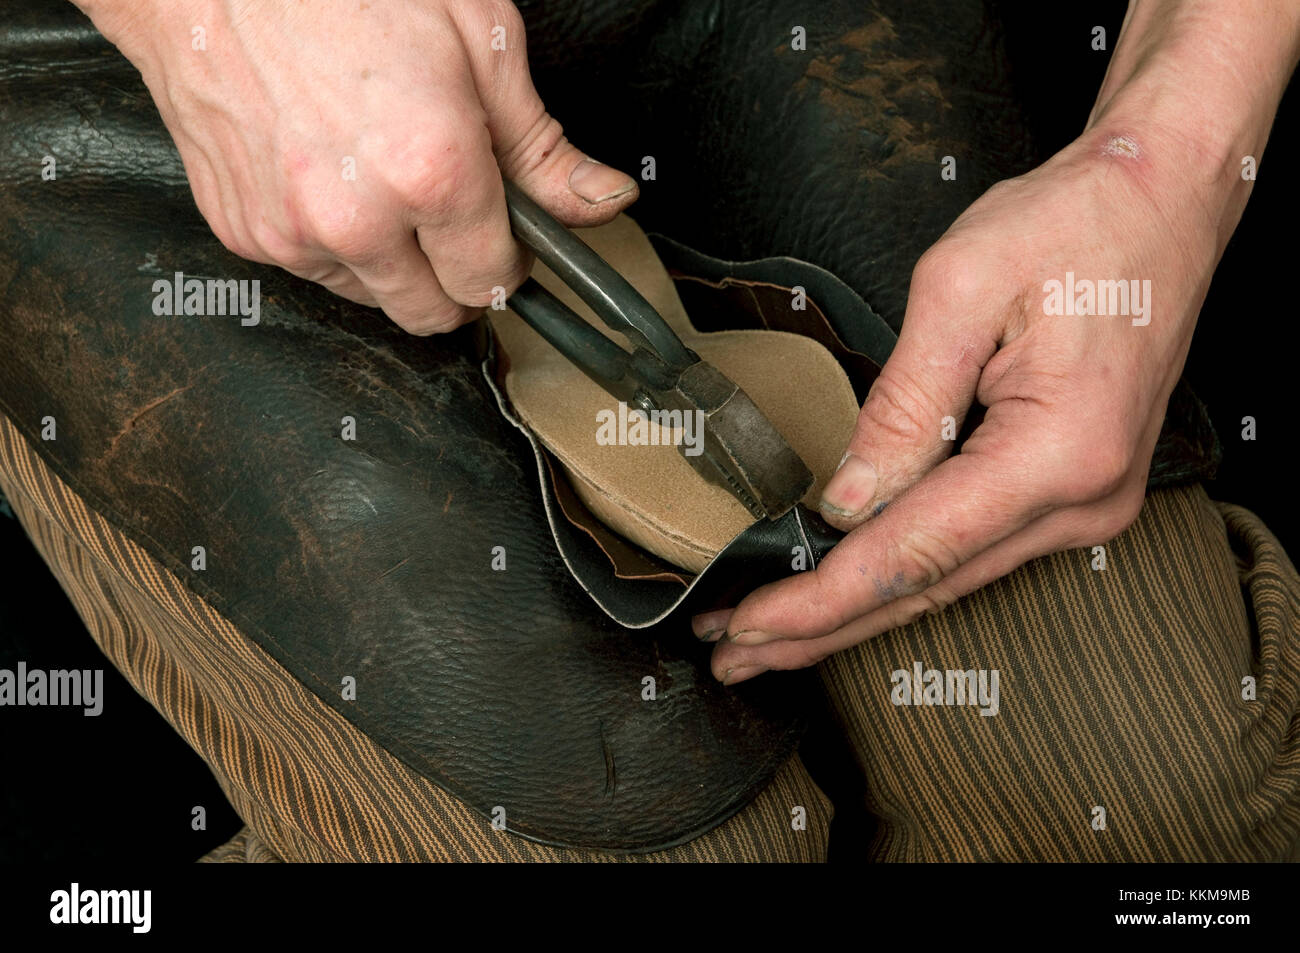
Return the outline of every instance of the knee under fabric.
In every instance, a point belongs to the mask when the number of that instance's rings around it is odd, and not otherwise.
[[[416,775],[455,796],[489,831],[499,817],[507,830],[544,843],[615,851],[654,851],[695,838],[737,814],[789,763],[802,731],[808,677],[793,675],[738,689],[720,687],[708,671],[709,648],[693,640],[685,616],[719,593],[708,584],[741,586],[789,572],[791,539],[804,540],[813,559],[834,537],[802,517],[740,537],[696,577],[624,542],[625,551],[656,570],[636,577],[613,565],[601,546],[617,547],[617,534],[574,524],[563,514],[535,439],[494,386],[501,367],[484,324],[434,338],[413,338],[384,318],[275,268],[241,260],[224,250],[193,207],[183,167],[136,72],[70,7],[31,4],[26,17],[49,26],[50,42],[12,49],[15,61],[36,57],[0,94],[6,146],[41,141],[62,158],[57,180],[8,189],[0,214],[0,412],[12,426],[16,461],[25,449],[49,475],[31,493],[64,494],[60,528],[140,597],[160,626],[208,626],[267,655],[313,697]],[[738,285],[744,266],[678,284],[710,297],[719,312],[779,294],[772,320],[821,322],[824,302],[842,294],[849,310],[865,306],[832,277],[808,266],[792,279],[779,261]],[[260,320],[251,326],[233,314],[157,314],[156,285],[180,275],[259,284]],[[272,743],[295,733],[265,730],[262,711],[217,722],[240,726],[236,750],[257,746],[260,763],[290,763],[295,753]],[[130,650],[157,658],[174,641],[146,627],[130,629]],[[249,670],[223,663],[221,679],[243,685],[225,699],[254,698]],[[808,286],[810,310],[790,313],[788,286]],[[77,607],[89,618],[112,608],[83,600]],[[829,333],[821,345],[855,358]],[[176,657],[176,666],[209,667],[204,659]],[[16,487],[32,469],[5,474]],[[201,605],[186,612],[179,592]],[[349,765],[335,764],[342,785]],[[88,54],[98,69],[79,69]]]
[[[279,270],[230,256],[196,212],[181,162],[139,76],[71,5],[15,0],[21,28],[0,36],[13,76],[1,86],[0,241],[0,412],[12,424],[15,461],[29,451],[43,466],[14,469],[36,496],[66,494],[67,533],[151,604],[179,607],[164,623],[219,628],[232,646],[255,645],[314,698],[411,771],[469,806],[488,837],[499,815],[508,830],[544,843],[649,852],[694,838],[736,814],[788,764],[800,736],[808,678],[781,673],[725,690],[708,673],[709,648],[692,639],[685,617],[790,571],[792,547],[807,551],[809,569],[839,537],[802,506],[772,525],[748,525],[746,514],[660,448],[603,447],[595,438],[597,403],[572,411],[554,395],[591,386],[544,354],[530,356],[526,328],[497,315],[495,341],[482,324],[433,339],[414,339],[383,318]],[[980,108],[949,109],[949,97],[967,96],[1016,116],[1005,76],[974,83],[968,64],[1002,61],[997,48],[970,56],[970,36],[994,45],[999,31],[975,29],[986,4],[957,5],[964,19],[918,17],[904,50],[871,4],[828,3],[823,53],[808,57],[739,40],[716,49],[711,18],[643,17],[629,33],[624,4],[598,5],[574,42],[541,46],[534,67],[560,110],[568,94],[614,153],[660,142],[660,170],[702,159],[699,179],[647,194],[636,214],[660,230],[736,259],[788,252],[835,268],[897,327],[914,258],[988,182],[1027,166],[1022,129],[979,122]],[[653,301],[696,349],[749,391],[817,474],[816,495],[844,449],[857,407],[893,343],[893,331],[847,285],[818,267],[789,259],[721,263],[651,234],[673,287],[628,221],[591,238]],[[154,284],[178,274],[260,283],[260,322],[250,327],[231,315],[156,315]],[[906,62],[933,79],[886,87],[881,103],[922,137],[898,150],[871,97],[844,94],[840,79]],[[642,111],[589,109],[593,74],[638,91]],[[255,696],[235,650],[219,673],[233,703]],[[973,157],[959,183],[939,182],[933,161],[950,152]],[[31,143],[59,158],[58,179],[34,183]],[[133,628],[130,651],[157,658],[167,641]],[[233,751],[258,742],[265,713],[244,719]],[[718,116],[753,116],[761,103],[764,122],[737,122],[716,136]],[[667,67],[647,78],[640,43]],[[288,765],[288,750],[267,742],[259,754]],[[808,309],[791,309],[793,287],[807,288]]]

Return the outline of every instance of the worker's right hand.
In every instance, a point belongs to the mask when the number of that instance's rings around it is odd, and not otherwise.
[[[418,335],[450,330],[474,316],[499,293],[510,294],[526,277],[532,258],[512,237],[502,187],[502,176],[512,179],[559,220],[573,227],[607,222],[637,197],[634,179],[588,158],[564,138],[559,123],[548,115],[529,78],[522,21],[513,4],[488,0],[330,0],[310,4],[245,0],[76,0],[98,27],[138,67],[179,149],[198,207],[223,245],[245,258],[273,263],[360,303],[381,307],[398,325]]]

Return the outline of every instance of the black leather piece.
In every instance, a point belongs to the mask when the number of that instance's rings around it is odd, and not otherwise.
[[[741,279],[772,283],[788,289],[803,287],[831,323],[832,329],[848,348],[864,356],[878,368],[886,362],[897,340],[897,333],[851,288],[838,277],[811,263],[789,257],[766,258],[754,261],[723,261],[704,254],[667,236],[652,233],[651,239],[661,260],[670,270],[701,278],[714,280]],[[696,327],[705,331],[707,316],[691,314]]]
[[[694,641],[684,616],[632,633],[601,613],[566,568],[549,533],[531,447],[501,414],[482,367],[487,344],[482,325],[432,340],[409,337],[375,312],[356,307],[279,270],[239,260],[222,249],[195,211],[177,157],[137,76],[105,43],[91,39],[71,6],[24,0],[0,36],[6,79],[0,92],[0,310],[0,406],[56,473],[97,510],[254,639],[320,698],[402,760],[487,815],[500,804],[510,830],[545,842],[620,850],[659,849],[703,833],[742,807],[789,757],[799,735],[805,672],[724,690],[708,673],[709,647]],[[178,271],[195,276],[261,280],[261,324],[244,328],[237,317],[156,317],[152,284]],[[40,180],[41,155],[59,159],[57,180]],[[356,418],[357,440],[340,439],[342,417]],[[356,702],[340,697],[344,676],[357,679]],[[57,440],[39,439],[47,415],[57,420]],[[645,676],[656,678],[657,700],[641,700]],[[195,545],[206,549],[206,570],[190,568]],[[506,571],[490,570],[496,546],[505,547]]]
[[[824,521],[815,513],[800,504],[776,521],[760,521],[736,538],[697,578],[688,600],[692,613],[710,608],[734,606],[746,593],[759,586],[791,574],[793,562],[799,557],[801,566],[812,570],[845,535]]]
[[[660,232],[718,259],[748,261],[779,253],[817,264],[839,276],[895,330],[901,327],[913,264],[956,218],[994,182],[1024,173],[1048,157],[1013,80],[1016,65],[1006,50],[1004,17],[1028,16],[1022,5],[971,0],[828,0],[812,5],[785,0],[586,0],[519,0],[529,32],[529,52],[534,78],[551,112],[562,119],[571,138],[613,164],[637,173],[648,155],[656,160],[656,179],[643,182],[635,214],[647,231]],[[1154,454],[1150,487],[1207,479],[1217,467],[1219,448],[1207,415],[1184,382],[1179,384]],[[940,160],[949,154],[957,160],[956,181],[940,179]],[[806,51],[790,47],[794,26],[807,28]]]
[[[711,609],[735,606],[742,596],[759,586],[791,574],[798,569],[813,569],[844,535],[827,523],[801,503],[776,521],[758,520],[729,543],[687,586],[672,581],[630,580],[617,577],[609,558],[590,537],[556,514],[553,491],[543,484],[558,549],[577,580],[610,618],[633,630]]]
[[[550,482],[561,468],[543,463],[544,448],[529,437],[538,460],[550,524],[559,551],[582,586],[611,618],[630,628],[642,628],[668,618],[670,614],[692,614],[709,608],[733,605],[746,591],[791,573],[796,562],[795,546],[801,549],[805,558],[798,565],[811,569],[843,535],[802,505],[776,521],[758,521],[734,540],[686,586],[674,581],[630,580],[618,577],[608,556],[592,538],[562,515]],[[786,258],[743,263],[720,262],[662,236],[651,236],[656,251],[667,268],[703,278],[739,277],[791,288],[799,285],[851,348],[865,354],[876,368],[885,361],[896,335],[853,291],[832,274],[808,263]],[[701,330],[711,323],[709,296],[700,298],[692,319]],[[729,322],[709,329],[756,326],[752,318],[744,322]],[[856,389],[865,391],[870,379],[853,380]],[[503,411],[510,413],[503,397]]]

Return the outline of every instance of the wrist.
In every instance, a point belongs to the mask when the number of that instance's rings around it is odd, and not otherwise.
[[[97,30],[139,68],[138,56],[160,33],[169,31],[167,24],[174,21],[181,8],[195,6],[193,0],[71,0],[92,22]]]
[[[1132,0],[1100,93],[1079,144],[1101,157],[1117,158],[1135,150],[1131,163],[1121,163],[1164,202],[1194,201],[1225,243],[1245,205],[1268,138],[1276,108],[1300,53],[1300,7],[1291,0],[1261,0],[1252,7],[1229,0]]]
[[[1156,163],[1155,169],[1222,192],[1241,182],[1242,157],[1252,156],[1257,163],[1264,150],[1281,90],[1270,96],[1259,90],[1236,92],[1223,76],[1233,69],[1203,60],[1194,70],[1181,68],[1177,61],[1152,62],[1096,106],[1083,133],[1105,141],[1118,130],[1127,130],[1140,143],[1144,137],[1160,148],[1170,150],[1168,164]]]
[[[117,23],[147,18],[151,11],[152,0],[72,0],[70,1],[92,20],[98,29],[107,36],[106,30],[113,30]]]
[[[1092,126],[1042,168],[1054,167],[1069,193],[1078,196],[1079,230],[1099,246],[1110,249],[1131,272],[1104,277],[1125,280],[1149,280],[1156,288],[1161,311],[1143,340],[1164,339],[1172,352],[1184,350],[1199,311],[1199,304],[1240,213],[1237,200],[1244,206],[1245,184],[1239,177],[1207,175],[1212,162],[1189,158],[1191,148],[1179,132],[1147,114],[1136,115],[1120,110]]]

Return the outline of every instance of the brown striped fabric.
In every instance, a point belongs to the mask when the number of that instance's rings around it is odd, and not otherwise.
[[[1092,552],[1076,549],[1038,560],[952,606],[822,663],[822,680],[866,776],[870,810],[882,820],[872,854],[876,860],[1228,861],[1293,859],[1300,834],[1300,579],[1278,542],[1253,514],[1239,507],[1214,504],[1198,486],[1151,493],[1136,524],[1105,547],[1105,570],[1093,568]],[[999,670],[999,713],[985,718],[972,706],[894,705],[890,675],[919,663],[926,669]],[[1243,699],[1245,678],[1254,678],[1254,700]]]
[[[395,759],[312,694],[267,654],[145,552],[95,513],[42,463],[8,420],[0,415],[0,488],[106,656],[206,761],[248,829],[207,859],[223,862],[271,860],[312,861],[816,861],[825,860],[831,807],[797,758],[792,759],[752,804],[708,834],[675,848],[651,854],[614,855],[544,846],[492,828],[490,821]],[[795,830],[794,807],[804,807],[807,824]]]
[[[281,863],[281,859],[248,827],[244,827],[230,840],[200,858],[199,863]]]
[[[1212,503],[1200,487],[1153,492],[1135,525],[1106,546],[1104,570],[1093,553],[1077,549],[1036,561],[948,608],[822,663],[822,683],[867,779],[868,808],[881,822],[870,856],[877,860],[1245,860],[1295,858],[1300,835],[1300,578],[1274,537],[1245,509]],[[206,760],[247,826],[234,840],[203,859],[214,862],[373,860],[824,860],[831,808],[796,758],[748,808],[710,833],[676,849],[628,858],[541,846],[493,829],[486,819],[402,765],[302,687],[270,657],[80,500],[44,466],[8,421],[0,417],[0,487],[105,653]],[[893,675],[917,664],[924,670],[998,670],[998,713],[985,717],[972,705],[895,705]],[[791,830],[791,807],[807,807],[807,830]],[[1243,678],[1254,680],[1254,699],[1243,698]]]

